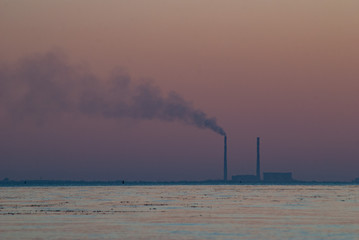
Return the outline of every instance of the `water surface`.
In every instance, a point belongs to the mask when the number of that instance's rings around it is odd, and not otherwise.
[[[184,185],[158,186],[105,186],[47,187],[0,187],[0,239],[359,239],[359,186],[355,185]]]

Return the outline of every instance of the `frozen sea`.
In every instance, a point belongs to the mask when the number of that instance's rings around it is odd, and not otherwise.
[[[118,186],[19,187],[0,187],[0,239],[191,239],[359,239],[359,185],[175,185],[129,186]]]

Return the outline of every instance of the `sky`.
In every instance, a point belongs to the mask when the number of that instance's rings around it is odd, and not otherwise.
[[[337,1],[280,1],[239,1],[235,0],[217,1],[200,0],[192,1],[143,0],[99,1],[84,0],[72,1],[18,1],[0,0],[0,178],[21,179],[41,179],[162,181],[223,179],[223,130],[228,136],[228,176],[240,174],[255,174],[256,137],[261,137],[261,159],[263,172],[292,172],[295,179],[325,181],[350,181],[359,176],[359,113],[358,109],[359,97],[359,14],[359,2],[355,0]]]

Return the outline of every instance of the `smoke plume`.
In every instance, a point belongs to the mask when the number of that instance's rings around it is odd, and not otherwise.
[[[212,130],[218,134],[225,135],[224,131],[217,123],[215,118],[210,118],[202,111],[196,108],[177,93],[173,91],[164,95],[159,87],[150,81],[136,83],[131,80],[130,76],[120,71],[115,72],[106,80],[100,79],[90,72],[68,64],[64,57],[54,53],[49,53],[45,55],[39,55],[20,60],[17,64],[9,66],[0,66],[0,111],[4,111],[18,121],[34,118],[43,121],[58,114],[69,113],[78,113],[93,116],[101,116],[107,118],[126,118],[170,121],[177,121],[200,128]]]

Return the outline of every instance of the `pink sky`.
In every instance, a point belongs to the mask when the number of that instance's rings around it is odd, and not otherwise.
[[[359,95],[359,26],[359,1],[157,1],[81,1],[0,1],[0,65],[11,68],[18,60],[37,54],[56,52],[65,55],[69,64],[90,72],[103,81],[115,67],[119,67],[136,81],[151,79],[165,92],[173,90],[218,121],[228,134],[228,161],[229,175],[255,173],[255,143],[257,135],[262,138],[262,171],[292,171],[294,178],[309,180],[351,180],[359,176],[359,113],[358,109]],[[40,124],[21,121],[11,123],[3,107],[0,103],[0,178],[67,179],[194,180],[223,178],[223,138],[213,132],[177,123],[170,123],[156,120],[142,121],[127,119],[103,119],[69,114]]]

